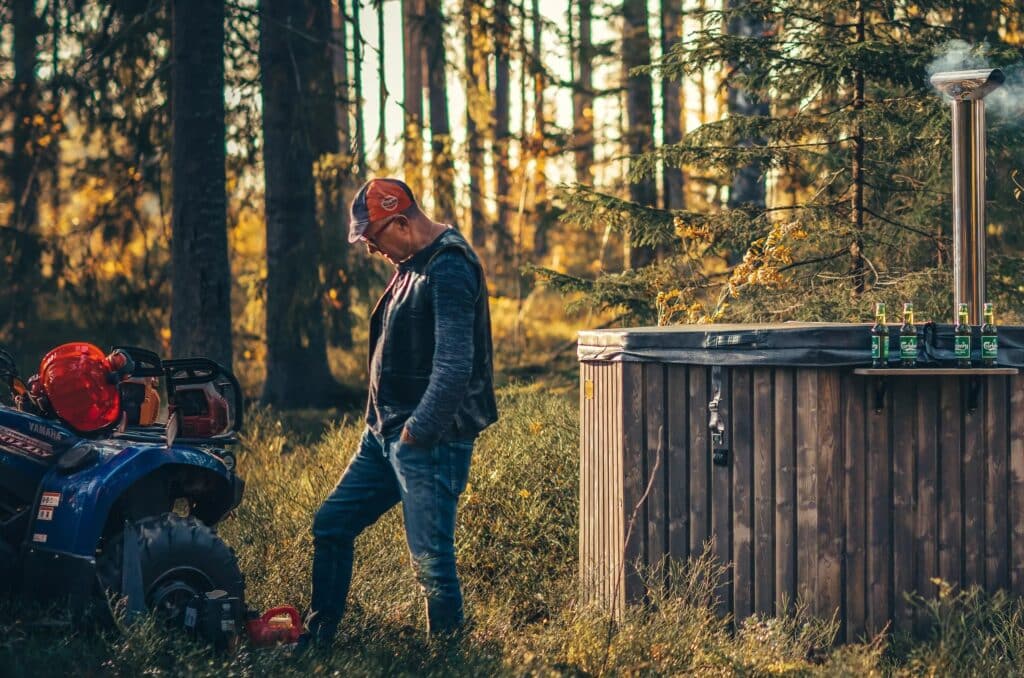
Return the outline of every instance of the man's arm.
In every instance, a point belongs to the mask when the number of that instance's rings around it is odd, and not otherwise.
[[[424,445],[433,445],[450,424],[464,396],[472,374],[474,341],[473,333],[475,306],[480,283],[477,271],[461,252],[450,249],[436,256],[429,269],[429,284],[434,314],[435,346],[430,381],[424,395],[402,430],[403,441]]]

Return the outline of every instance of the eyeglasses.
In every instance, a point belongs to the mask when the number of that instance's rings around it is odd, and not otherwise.
[[[381,228],[379,228],[373,236],[368,235],[364,232],[360,237],[360,241],[375,248],[379,249],[377,239],[398,217],[396,216],[387,221]]]

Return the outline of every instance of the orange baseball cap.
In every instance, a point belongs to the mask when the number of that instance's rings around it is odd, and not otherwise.
[[[386,217],[401,213],[416,203],[413,193],[406,183],[400,180],[391,178],[375,178],[364,184],[352,201],[350,212],[350,230],[348,238],[350,243],[358,242],[370,223]]]

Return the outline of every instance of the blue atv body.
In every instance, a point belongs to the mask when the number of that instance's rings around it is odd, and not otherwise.
[[[202,416],[203,398],[196,398],[197,389],[212,387],[220,402],[231,408],[225,429],[201,438],[175,437],[178,421],[128,427],[126,414],[117,430],[82,436],[60,419],[25,407],[15,399],[0,406],[0,558],[1,582],[9,583],[13,591],[33,598],[67,600],[78,610],[113,593],[142,597],[128,604],[158,609],[170,616],[178,616],[191,596],[218,588],[242,599],[245,587],[233,552],[217,537],[214,527],[240,503],[244,484],[234,471],[234,455],[228,450],[241,424],[241,397],[237,382],[228,371],[208,360],[161,361],[153,354],[132,348],[136,356],[136,375],[164,378],[172,416]],[[0,356],[0,372],[12,380],[17,378],[8,353]]]

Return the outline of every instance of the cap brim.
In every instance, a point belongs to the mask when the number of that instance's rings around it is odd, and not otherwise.
[[[348,243],[353,244],[358,243],[369,225],[369,221],[365,222],[353,222],[350,226],[348,237]]]

